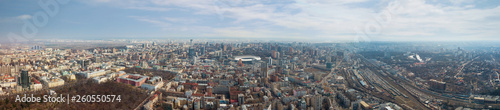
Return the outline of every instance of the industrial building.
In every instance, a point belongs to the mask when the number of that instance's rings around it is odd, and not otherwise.
[[[446,82],[438,81],[434,79],[430,79],[429,82],[430,88],[433,90],[442,92],[442,91],[446,90]]]

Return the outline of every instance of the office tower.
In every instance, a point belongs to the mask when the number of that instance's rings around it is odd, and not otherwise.
[[[272,65],[273,63],[272,58],[270,57],[268,57],[268,65]]]
[[[31,83],[30,84],[30,79],[31,79],[29,75],[29,72],[27,70],[23,70],[21,73],[21,74],[18,78],[18,85],[22,87],[23,89],[28,88],[29,88]]]
[[[192,63],[193,65],[197,64],[198,60],[198,58],[199,57],[196,56],[192,57]]]
[[[88,66],[90,62],[87,60],[80,60],[80,62],[79,62],[82,69],[87,69],[87,65]]]
[[[196,57],[196,53],[194,48],[189,48],[189,58],[193,58],[195,55]]]
[[[276,59],[277,57],[277,52],[276,51],[272,51],[271,56],[271,57]]]
[[[280,59],[280,52],[276,52],[276,59]]]
[[[42,48],[43,47],[37,45],[30,48],[33,50],[41,50]]]
[[[205,50],[206,52],[204,45],[203,48],[202,46],[200,50],[201,54],[201,55],[205,55]]]
[[[226,51],[228,47],[226,45],[222,44],[222,50],[225,51]]]
[[[239,94],[238,97],[238,103],[240,106],[244,104],[244,95],[243,94]]]
[[[267,77],[268,73],[268,67],[267,63],[263,62],[262,64],[261,62],[261,75],[259,76],[263,77]]]
[[[328,69],[332,69],[333,67],[333,63],[331,62],[327,62],[326,65],[327,70]]]

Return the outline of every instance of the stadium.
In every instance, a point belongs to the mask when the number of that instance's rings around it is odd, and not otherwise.
[[[252,62],[253,60],[258,61],[262,60],[261,59],[260,57],[251,55],[243,55],[241,56],[235,56],[234,59],[235,61],[239,61],[241,58],[242,62]]]

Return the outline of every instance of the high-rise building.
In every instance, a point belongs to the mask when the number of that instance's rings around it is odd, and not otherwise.
[[[147,62],[146,61],[142,61],[141,64],[142,68],[149,68],[149,66]]]
[[[87,60],[80,60],[80,62],[79,63],[82,69],[87,69],[87,65],[88,66],[90,62]]]
[[[212,86],[208,86],[207,89],[207,95],[211,96],[213,92],[213,87]]]
[[[312,108],[313,106],[314,110],[321,110],[322,108],[321,109],[323,102],[323,97],[318,95],[317,96],[313,96],[312,100],[311,98],[312,104]]]
[[[5,66],[0,66],[0,73],[5,74],[11,75],[10,74],[12,73],[12,69],[15,67],[8,65],[3,65]]]
[[[244,95],[242,94],[238,94],[238,103],[240,106],[244,104]]]
[[[347,98],[344,94],[340,93],[338,93],[336,97],[336,98],[340,100],[339,102],[339,106],[340,105],[347,108],[348,107],[350,107],[351,102],[349,98]]]
[[[192,58],[195,56],[196,56],[196,52],[194,48],[189,48],[189,57]]]
[[[301,110],[305,110],[307,108],[306,101],[305,100],[301,100],[299,105]]]
[[[192,59],[192,63],[193,65],[197,64],[198,60],[198,57],[196,56],[191,57]]]
[[[99,56],[95,56],[94,58],[94,62],[97,63],[101,63],[102,61],[102,60]]]
[[[268,67],[267,63],[263,62],[262,64],[261,62],[261,77],[267,77],[268,75]]]
[[[40,46],[37,45],[30,48],[33,50],[40,50],[44,49]]]
[[[327,70],[328,69],[332,69],[333,67],[333,63],[331,62],[327,62],[326,65]]]
[[[276,51],[272,51],[271,56],[271,57],[276,59],[277,57],[277,52]]]
[[[276,52],[276,59],[280,59],[280,52]]]
[[[29,88],[31,83],[30,84],[30,79],[31,79],[29,75],[29,72],[27,70],[23,70],[21,73],[21,74],[18,78],[18,85],[24,89]]]
[[[205,50],[206,52],[205,48],[206,49],[203,45],[203,47],[201,47],[200,52],[201,55],[205,55]]]
[[[272,58],[270,57],[268,57],[268,65],[272,65],[273,63]]]

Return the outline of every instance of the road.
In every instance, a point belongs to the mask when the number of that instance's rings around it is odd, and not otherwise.
[[[463,72],[462,72],[465,66],[473,61],[478,58],[480,57],[477,57],[473,59],[472,60],[465,63],[461,65],[460,69],[454,77],[455,78],[457,78],[457,76],[463,74]]]
[[[326,81],[332,77],[333,75],[333,71],[331,71],[328,75],[321,80],[320,84],[328,83]],[[342,62],[343,61],[339,61],[333,69],[337,69],[338,67]]]

